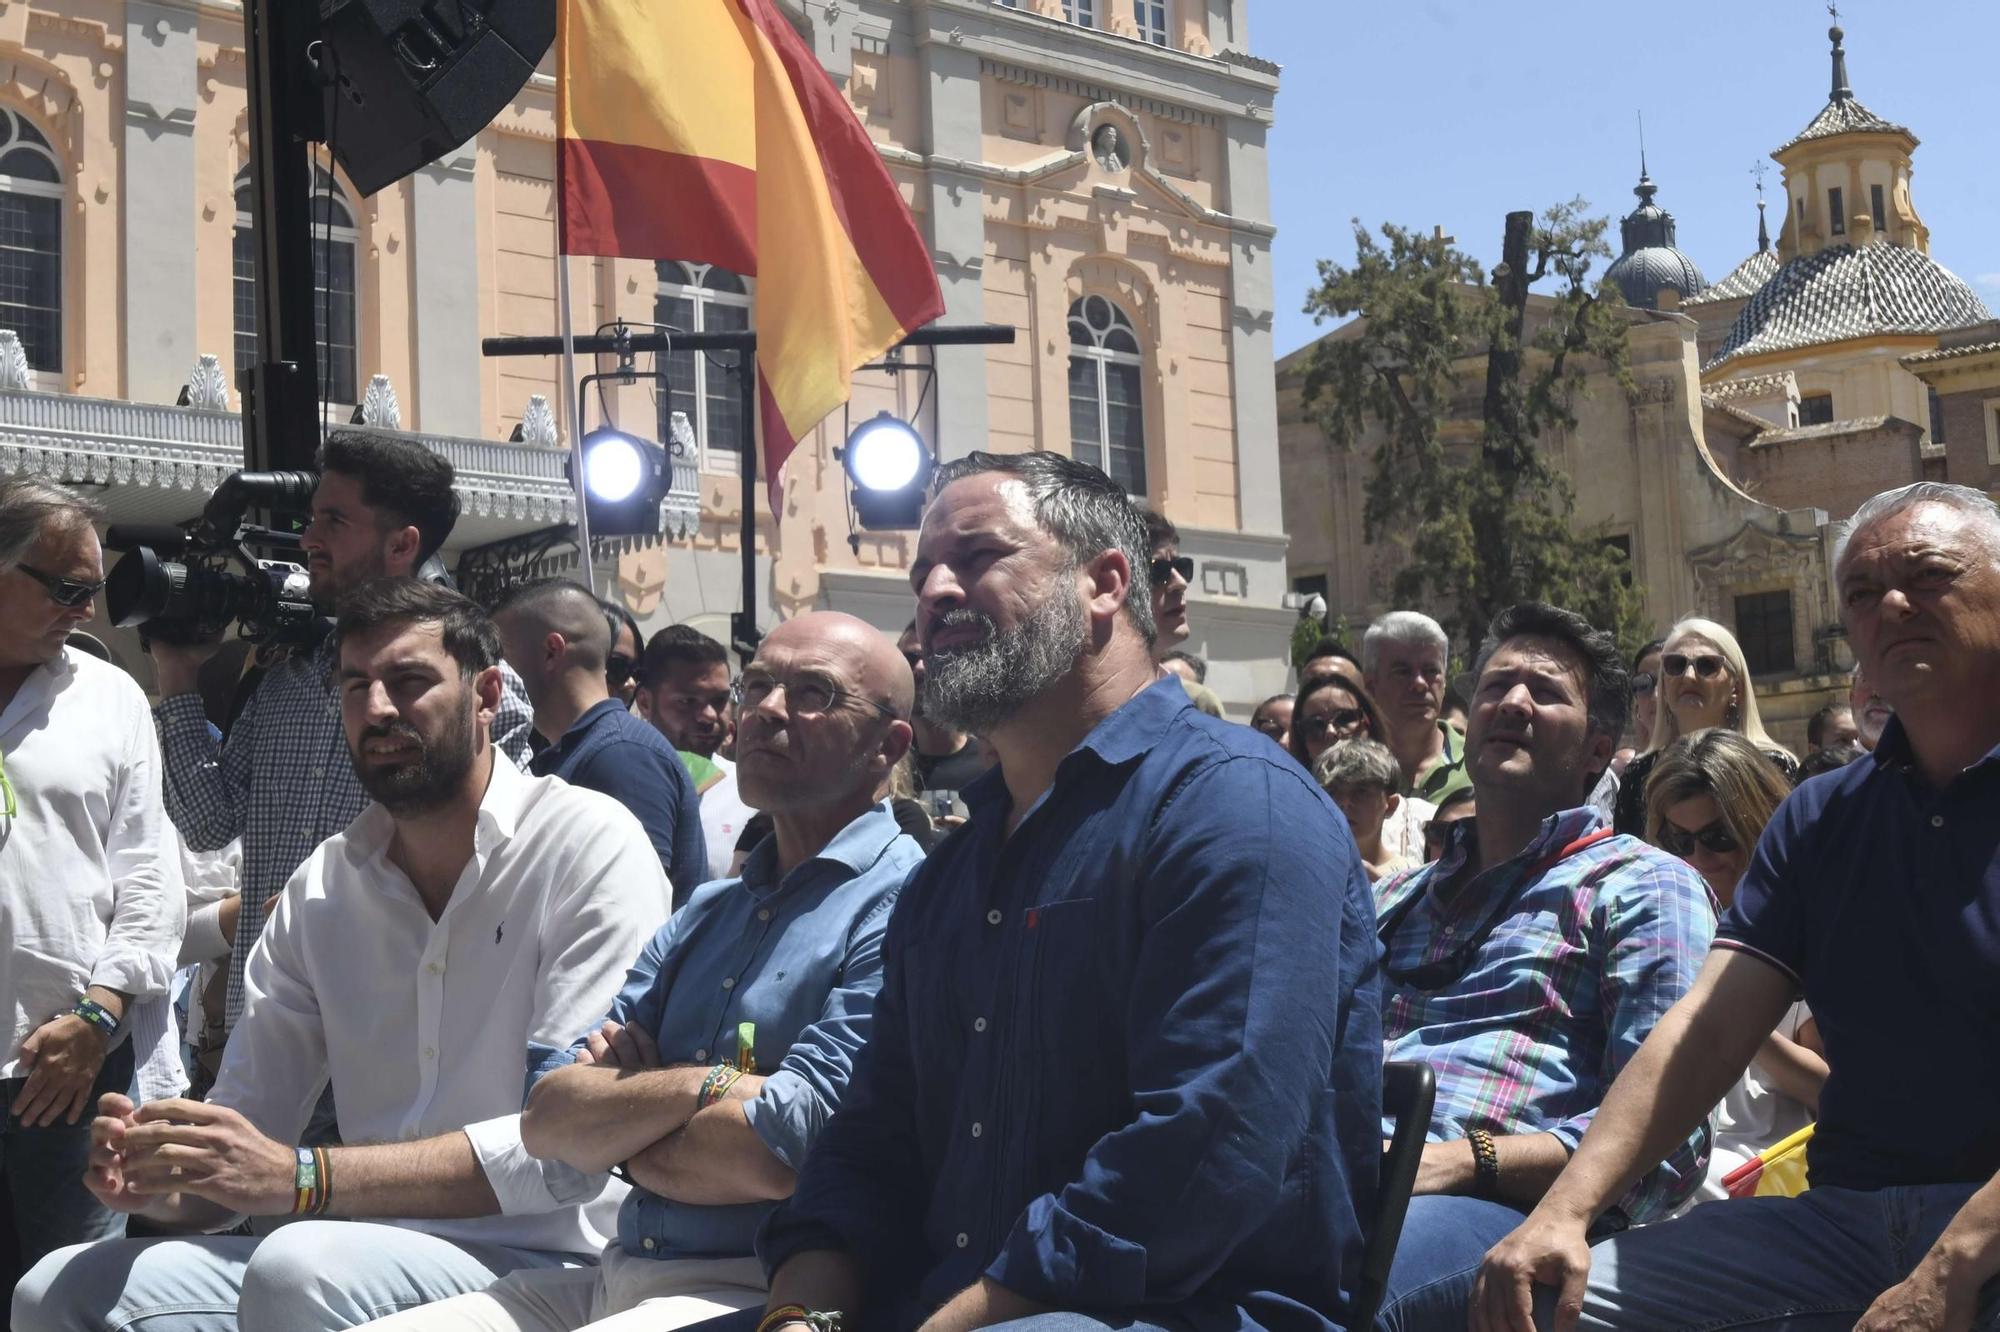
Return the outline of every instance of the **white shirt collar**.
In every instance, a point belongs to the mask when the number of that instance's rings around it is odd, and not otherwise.
[[[475,830],[475,859],[487,856],[514,836],[524,809],[534,788],[534,780],[520,772],[502,753],[488,745],[493,759],[489,782],[479,806]],[[394,831],[394,818],[381,805],[373,803],[352,824],[347,837],[357,864],[365,864],[385,855]]]

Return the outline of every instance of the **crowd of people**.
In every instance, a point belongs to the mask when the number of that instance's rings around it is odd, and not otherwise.
[[[94,506],[45,480],[0,481],[0,988],[13,1008],[0,1152],[13,1327],[141,1332],[342,1328],[774,1332],[1274,1328],[1974,1328],[2000,1317],[2000,1054],[1987,1005],[2000,965],[2000,510],[1981,493],[1929,482],[1876,496],[1856,512],[1833,566],[1856,669],[1849,698],[1812,716],[1801,757],[1770,736],[1741,646],[1723,624],[1686,617],[1634,655],[1573,611],[1527,602],[1499,613],[1457,680],[1445,631],[1412,609],[1310,651],[1295,688],[1231,723],[1187,644],[1191,563],[1175,530],[1095,469],[1056,454],[974,455],[941,466],[909,570],[915,611],[899,638],[832,611],[784,620],[734,675],[722,645],[684,625],[654,633],[570,579],[532,581],[483,608],[424,572],[458,516],[450,466],[416,445],[336,431],[324,449],[303,548],[323,623],[259,652],[231,699],[211,688],[215,647],[153,635],[158,701],[78,636],[105,581]],[[1379,1307],[1357,1308],[1383,1180],[1385,1061],[1429,1066],[1436,1097]],[[1805,1133],[1810,1188],[1745,1198],[1732,1182]]]

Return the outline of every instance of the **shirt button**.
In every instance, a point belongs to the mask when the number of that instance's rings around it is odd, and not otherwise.
[[[1940,828],[1944,826],[1945,820],[1942,815],[1932,815],[1931,824],[1934,828]]]
[[[963,1249],[969,1246],[969,1235],[963,1232],[959,1232],[955,1239],[956,1247]]]
[[[434,1059],[436,1053],[434,1048],[430,1047],[426,1047],[424,1051],[424,1057],[428,1060]]]
[[[432,974],[441,974],[443,970],[442,964],[435,962],[431,962],[428,966],[427,970]]]
[[[725,977],[721,983],[722,987],[726,990],[733,989],[735,982],[735,978],[731,977]]]
[[[1002,913],[997,909],[992,909],[987,913],[986,920],[989,925],[999,925],[1002,920]]]
[[[642,1247],[649,1251],[653,1250],[657,1247],[655,1239],[649,1237],[642,1240]]]
[[[973,1026],[974,1031],[978,1033],[983,1033],[987,1028],[987,1022],[985,1018],[981,1017],[975,1019]]]
[[[704,1048],[698,1049],[695,1053],[695,1058],[697,1062],[707,1061],[710,1052]]]
[[[757,913],[757,918],[761,921],[769,921],[774,913],[768,908],[762,908]]]
[[[971,1126],[970,1131],[972,1137],[976,1139],[981,1137],[983,1133],[983,1128],[982,1124],[978,1122],[974,1122]]]

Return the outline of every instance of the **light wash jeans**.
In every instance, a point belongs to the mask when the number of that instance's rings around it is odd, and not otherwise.
[[[462,1245],[403,1227],[356,1221],[309,1220],[283,1225],[266,1237],[219,1236],[109,1241],[60,1249],[39,1262],[15,1289],[12,1311],[13,1332],[242,1332],[335,1332],[427,1302],[478,1290],[516,1269],[576,1265],[576,1255],[484,1245]]]
[[[405,1311],[370,1325],[377,1332],[580,1332],[665,1332],[705,1322],[732,1311],[749,1311],[760,1322],[768,1293],[762,1266],[755,1257],[654,1259],[627,1255],[615,1241],[604,1250],[599,1268],[515,1271],[479,1291]]]
[[[1419,1195],[1411,1199],[1375,1325],[1379,1332],[1462,1332],[1468,1323],[1470,1295],[1486,1251],[1525,1220],[1525,1213],[1505,1204],[1457,1195]]]
[[[1581,1326],[1588,1329],[1643,1329],[1647,1332],[1708,1332],[1719,1329],[1800,1332],[1847,1332],[1879,1294],[1904,1280],[1973,1192],[1974,1185],[1937,1185],[1866,1192],[1817,1187],[1796,1198],[1759,1198],[1705,1203],[1683,1217],[1620,1233],[1595,1246]],[[2000,1282],[1984,1288],[1976,1328],[1995,1328]],[[1536,1306],[1539,1326],[1549,1328],[1554,1292],[1543,1290]]]

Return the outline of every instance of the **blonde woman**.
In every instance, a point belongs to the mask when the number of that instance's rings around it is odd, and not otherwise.
[[[1790,792],[1790,785],[1757,746],[1738,732],[1717,728],[1684,736],[1660,752],[1644,791],[1649,841],[1687,862],[1708,884],[1721,908],[1729,907],[1765,824]],[[1695,1198],[1700,1202],[1725,1198],[1721,1180],[1731,1171],[1811,1122],[1829,1070],[1811,1016],[1803,1003],[1794,1003],[1713,1114],[1714,1140],[1708,1173]]]
[[[1753,685],[1741,647],[1729,629],[1708,619],[1692,618],[1679,621],[1667,635],[1661,653],[1653,731],[1647,749],[1632,760],[1622,777],[1614,812],[1614,826],[1619,833],[1643,837],[1646,830],[1645,785],[1659,754],[1684,735],[1719,727],[1739,733],[1776,765],[1788,786],[1796,784],[1799,769],[1796,758],[1774,741],[1763,728]]]

